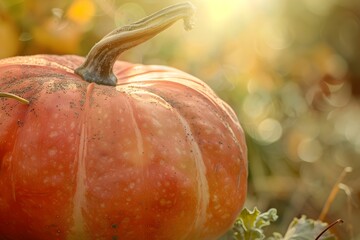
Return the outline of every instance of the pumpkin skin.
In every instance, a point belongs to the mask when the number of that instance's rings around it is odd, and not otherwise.
[[[217,239],[230,228],[244,204],[247,187],[247,151],[243,132],[234,112],[205,83],[190,75],[175,69],[163,66],[149,66],[116,61],[117,56],[123,51],[149,39],[178,20],[183,18],[186,28],[191,27],[190,18],[193,13],[193,6],[189,3],[180,3],[159,11],[132,24],[115,30],[107,35],[92,48],[87,57],[42,55],[9,58],[0,61],[0,239],[67,239],[117,239],[178,240]]]
[[[105,86],[86,82],[73,72],[84,61],[83,57],[38,55],[27,57],[18,57],[0,60],[0,90],[15,93],[30,100],[30,105],[23,105],[12,99],[0,99],[1,118],[0,133],[0,239],[217,239],[231,226],[244,203],[247,186],[247,161],[244,135],[235,115],[228,105],[218,98],[210,88],[197,78],[170,67],[137,65],[118,61],[113,68],[118,80],[117,87]]]

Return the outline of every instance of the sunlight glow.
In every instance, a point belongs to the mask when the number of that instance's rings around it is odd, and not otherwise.
[[[241,5],[244,1],[236,0],[224,0],[220,1],[216,0],[211,0],[206,2],[207,11],[212,22],[212,23],[216,25],[214,27],[224,26],[224,24],[228,22],[235,14],[239,14],[240,9]]]

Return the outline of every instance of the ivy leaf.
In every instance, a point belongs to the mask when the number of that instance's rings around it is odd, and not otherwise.
[[[255,207],[253,211],[251,211],[246,208],[244,208],[234,224],[232,230],[228,232],[228,234],[224,236],[221,240],[261,240],[265,239],[265,235],[263,231],[263,227],[268,226],[278,218],[277,214],[277,210],[273,208],[266,212],[262,213]]]

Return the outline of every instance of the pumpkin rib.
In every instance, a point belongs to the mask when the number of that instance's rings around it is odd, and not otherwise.
[[[144,153],[144,143],[142,134],[138,123],[134,113],[134,109],[133,104],[128,97],[123,98],[125,99],[124,103],[125,105],[128,109],[130,113],[131,124],[133,128],[133,130],[135,134],[137,150],[139,154],[138,155],[143,157],[136,159],[137,161],[137,166],[141,166],[142,170],[141,179],[142,184],[146,185],[147,183],[146,178],[145,180]],[[146,226],[140,225],[137,231],[140,231],[142,234],[142,239],[146,239]],[[141,204],[143,211],[140,212],[144,212],[144,208],[145,209],[149,207],[144,204]]]
[[[198,184],[197,189],[198,191],[197,212],[195,215],[196,217],[194,222],[193,229],[198,229],[198,231],[203,228],[206,222],[206,215],[209,203],[209,189],[208,182],[206,176],[206,169],[200,148],[193,136],[194,136],[190,126],[185,119],[177,109],[173,108],[182,125],[191,144],[192,153],[193,153],[197,170],[198,176],[197,174]],[[193,238],[197,238],[200,236],[200,232],[197,232]]]
[[[200,231],[205,223],[206,219],[207,208],[209,199],[209,191],[206,176],[206,169],[203,160],[201,151],[195,139],[192,137],[193,135],[191,128],[187,123],[187,121],[176,108],[170,104],[164,99],[160,96],[146,89],[141,89],[142,92],[135,92],[135,94],[147,94],[156,100],[163,103],[160,104],[170,109],[169,111],[173,112],[179,121],[180,124],[182,125],[187,137],[191,146],[191,150],[194,157],[196,167],[200,172],[198,170],[197,182],[198,184],[197,188],[198,196],[196,211],[194,221],[191,228],[189,229],[187,233],[181,233],[184,235],[176,237],[183,239],[189,239],[188,235],[192,236],[190,239],[198,238],[200,235],[200,233],[195,233],[192,231],[196,230]],[[134,125],[136,125],[136,118],[133,116]],[[142,181],[146,184],[146,178]],[[144,232],[144,239],[146,238],[145,231]],[[128,93],[130,97],[132,93]],[[131,104],[127,104],[130,108]]]
[[[177,69],[171,67],[167,67],[159,65],[147,65],[145,69],[144,66],[133,64],[132,66],[125,70],[131,69],[132,71],[136,71],[135,73],[131,74],[126,74],[122,77],[118,77],[118,80],[121,80],[130,78],[133,80],[134,77],[143,76],[148,76],[153,73],[157,74],[156,75],[156,78],[161,79],[160,76],[166,73],[166,77],[175,77],[180,79],[189,80],[190,80],[199,84],[200,85],[205,86],[204,82],[203,82],[197,78],[187,73]],[[122,62],[121,61],[117,61],[117,63],[121,64]]]
[[[246,157],[242,148],[238,145],[242,138],[237,139],[236,135],[233,130],[227,122],[227,121],[222,120],[220,119],[224,119],[218,111],[214,111],[212,107],[207,108],[214,113],[226,129],[231,133],[233,137],[232,138],[240,153],[241,157]],[[153,94],[168,104],[170,104],[171,108],[178,113],[179,116],[182,116],[182,113],[177,109],[176,105],[173,105],[169,100],[168,102],[165,98],[161,97],[162,93],[157,91],[155,92],[154,90]],[[237,187],[237,192],[241,193],[245,189],[240,189],[239,184],[243,183],[242,182],[241,180],[245,180],[240,176],[243,176],[244,171],[247,172],[247,170],[246,169],[240,168],[239,170],[236,187]],[[242,166],[246,165],[243,158],[237,158],[238,162],[239,165]],[[197,135],[193,132],[192,127],[188,126],[191,131],[188,136],[195,136]],[[149,92],[149,90],[153,90],[153,89],[147,88],[141,90]],[[192,138],[195,143],[196,143],[200,140],[198,139]],[[211,101],[207,104],[211,104],[215,103]],[[199,227],[195,229],[203,229],[203,227]],[[226,111],[221,114],[227,114],[228,112]],[[208,99],[202,95],[203,99]],[[196,239],[200,238],[200,236],[196,236]],[[158,89],[159,88],[154,88],[154,89]],[[201,152],[200,148],[199,151]],[[183,119],[185,119],[184,116]],[[194,90],[196,89],[191,89]]]
[[[8,200],[12,205],[17,201],[17,197],[19,194],[18,190],[22,190],[16,187],[16,183],[14,175],[15,173],[15,169],[12,162],[16,161],[20,152],[21,134],[21,127],[17,126],[14,139],[15,140],[12,145],[6,152],[10,153],[9,154],[7,160],[2,158],[0,162],[0,171],[2,179],[1,180],[8,178],[9,181],[6,186],[4,184],[5,189],[2,190],[2,193],[0,193],[0,200],[4,195],[4,198]],[[25,123],[28,117],[29,109],[28,107],[24,112],[22,112],[21,116],[17,116],[18,121]],[[27,223],[26,225],[28,219],[22,219],[23,221],[18,223],[20,228],[24,229],[24,233],[17,233],[19,237],[27,231]],[[12,214],[18,214],[22,211],[20,209],[14,208],[12,206]],[[13,226],[9,224],[9,230],[15,232],[16,232],[16,229],[13,229]],[[5,171],[3,169],[5,163],[7,165]],[[1,185],[2,181],[0,181],[0,187]],[[2,197],[1,195],[4,194]]]
[[[201,97],[210,103],[211,107],[208,108],[212,110],[214,109],[218,110],[214,112],[218,118],[222,120],[222,122],[225,127],[225,128],[229,130],[233,138],[233,139],[237,144],[242,155],[245,154],[243,149],[240,143],[242,139],[241,135],[240,134],[236,134],[237,131],[243,130],[238,128],[238,125],[234,124],[232,115],[234,115],[234,114],[231,109],[232,108],[227,108],[224,102],[216,96],[214,92],[206,86],[204,86],[204,91],[199,90],[201,89],[191,87],[187,85],[182,86],[186,88],[190,91],[194,91],[200,94]],[[181,84],[181,83],[170,81],[173,83]]]
[[[84,58],[76,55],[63,55],[65,56],[59,55],[53,55],[42,54],[38,54],[33,56],[33,57],[37,58],[50,62],[54,62],[70,70],[70,72],[74,72],[74,68],[75,68],[81,64],[84,60]]]
[[[71,72],[61,69],[54,68],[50,66],[46,66],[30,65],[23,64],[21,65],[5,65],[11,69],[15,72],[20,70],[21,72],[24,67],[29,67],[28,71],[32,71],[34,76],[24,76],[18,75],[18,78],[8,80],[8,83],[5,82],[5,90],[7,85],[10,89],[6,91],[14,91],[15,94],[27,95],[23,97],[34,103],[28,106],[29,108],[33,108],[33,105],[38,103],[35,100],[39,95],[44,88],[48,88],[49,91],[54,91],[61,90],[62,87],[66,88],[65,80],[67,82],[76,81],[76,84],[84,84],[81,78],[77,75]],[[0,71],[3,66],[0,65]],[[54,80],[54,83],[50,82]]]
[[[140,76],[144,79],[148,79],[144,81],[140,80],[136,80],[136,79],[126,83],[126,84],[132,86],[130,87],[147,88],[149,84],[150,85],[154,85],[158,83],[158,84],[165,85],[175,84],[188,89],[189,90],[193,92],[195,92],[203,96],[211,102],[212,102],[212,105],[216,106],[219,104],[216,102],[211,100],[209,96],[207,95],[211,94],[211,98],[218,99],[218,98],[212,90],[208,88],[204,85],[194,81],[192,79],[175,77],[171,78],[168,75],[166,78],[162,79],[158,78],[154,79],[150,79],[148,78],[150,77],[146,76]],[[177,80],[182,80],[186,80],[197,85],[198,86],[200,86],[200,88],[196,88],[188,85]],[[227,109],[222,109],[227,113]],[[155,86],[153,89],[157,89]],[[136,84],[136,83],[140,83],[141,84]]]
[[[45,56],[43,55],[35,55],[30,58],[25,56],[18,56],[16,57],[3,59],[2,62],[0,59],[0,63],[1,67],[20,66],[18,65],[25,66],[30,66],[46,68],[55,69],[56,71],[63,70],[68,73],[74,73],[74,70],[69,67],[54,61],[50,61],[41,57]]]
[[[124,73],[131,70],[141,65],[137,64],[132,64],[118,60],[115,64],[116,68],[114,66],[114,73],[116,76],[120,76],[122,75],[127,76],[124,78],[130,78],[131,76]],[[118,79],[117,84],[119,84],[119,80]],[[126,66],[127,67],[122,67],[122,66]],[[121,77],[120,79],[122,79]]]
[[[188,239],[188,235],[192,239],[196,239],[200,237],[200,232],[192,232],[196,230],[201,231],[206,222],[206,216],[208,208],[209,200],[209,188],[206,176],[206,169],[200,148],[193,136],[194,134],[190,126],[187,122],[186,118],[180,113],[176,107],[171,105],[170,103],[160,96],[152,92],[147,89],[140,89],[145,93],[150,95],[156,100],[162,102],[162,105],[167,106],[171,112],[173,112],[181,125],[186,134],[192,150],[191,150],[195,163],[198,175],[197,176],[197,203],[195,217],[192,226],[187,233],[183,233],[182,239]]]
[[[245,157],[246,159],[246,153],[243,147],[240,143],[243,139],[243,137],[241,134],[241,128],[238,128],[235,126],[232,127],[228,121],[233,121],[229,113],[225,107],[217,108],[216,102],[212,101],[208,101],[208,98],[206,94],[202,94],[202,92],[197,92],[198,89],[189,88],[186,92],[189,90],[195,91],[195,92],[200,94],[201,98],[205,100],[211,107],[207,108],[214,113],[224,127],[232,137],[232,139],[241,157],[238,157],[237,159],[239,166],[246,166]],[[172,101],[167,101],[169,96],[165,97],[161,91],[157,91],[162,88],[153,87],[153,88],[137,86],[136,88],[141,90],[145,92],[150,92],[168,104],[170,104],[171,108],[178,112],[181,116],[182,115],[178,110],[176,105],[173,104]],[[235,185],[237,190],[236,192],[240,194],[247,190],[240,188],[240,185],[244,179],[242,176],[245,174],[247,177],[247,168],[240,167],[239,171],[240,171],[237,175],[237,177]],[[192,136],[197,136],[192,131]],[[243,198],[239,200],[240,202],[244,200]],[[186,103],[186,100],[183,100],[183,103]],[[218,110],[222,109],[223,111]],[[187,87],[189,86],[184,86]]]
[[[69,239],[76,239],[85,238],[87,237],[82,235],[86,233],[86,221],[84,221],[84,217],[82,212],[86,206],[86,174],[86,153],[87,155],[88,127],[87,117],[90,107],[90,101],[92,94],[94,90],[94,84],[92,83],[87,86],[85,97],[84,108],[80,117],[80,135],[76,142],[80,143],[75,145],[79,148],[77,148],[75,160],[76,171],[75,186],[75,191],[73,197],[73,209],[72,211],[73,225],[70,230],[70,234]]]
[[[147,86],[143,86],[145,85],[157,83],[164,85],[164,84],[171,85],[168,83],[179,85],[182,87],[187,88],[188,91],[192,91],[200,95],[209,102],[212,107],[208,108],[211,109],[215,108],[219,111],[214,111],[218,118],[226,121],[222,121],[225,127],[230,129],[233,136],[234,141],[235,141],[239,144],[239,136],[235,133],[235,129],[239,131],[236,127],[228,123],[230,121],[232,124],[234,114],[230,112],[232,110],[226,107],[220,99],[213,93],[211,89],[204,88],[205,91],[201,91],[199,88],[195,88],[171,79],[166,79],[162,80],[149,80],[145,82],[141,85],[130,85],[133,83],[138,81],[133,81],[129,84],[132,88],[136,88],[148,91],[151,89],[156,90],[152,93],[159,94],[162,92],[157,90],[162,88],[155,88],[157,87],[150,88]],[[211,93],[211,97],[209,97],[209,93]],[[242,148],[240,152],[244,152]],[[216,99],[216,101],[213,100]]]
[[[15,135],[15,140],[12,149],[8,152],[11,152],[11,155],[9,163],[8,161],[9,169],[11,184],[12,201],[16,201],[16,190],[14,176],[13,164],[12,163],[20,151],[17,150],[20,149],[19,143],[21,139],[19,136],[21,135],[21,127],[17,127],[17,129]],[[28,116],[29,110],[29,108],[27,108],[27,109],[23,114],[22,119],[21,121],[25,123]]]
[[[242,144],[239,144],[242,142],[243,138],[241,134],[236,134],[236,132],[242,132],[242,129],[237,127],[237,125],[233,123],[233,117],[234,113],[231,113],[231,108],[226,107],[226,105],[213,93],[211,89],[207,89],[206,85],[204,87],[206,91],[202,91],[198,88],[194,88],[171,79],[166,79],[162,81],[154,80],[150,80],[142,83],[155,83],[159,82],[163,85],[167,83],[171,82],[171,84],[176,84],[181,86],[187,88],[188,91],[193,91],[201,95],[205,99],[209,102],[212,107],[209,107],[212,111],[214,108],[218,110],[214,112],[218,118],[223,120],[222,122],[225,128],[228,129],[237,145],[242,156],[245,156],[246,153]],[[144,90],[149,92],[150,89],[156,90],[151,92],[161,96],[161,92],[157,90],[162,88],[155,88],[157,87],[150,88],[147,86],[132,85],[132,87]],[[212,93],[211,99],[209,96],[209,93]],[[215,98],[218,101],[214,101]],[[128,83],[130,84],[134,82]]]
[[[131,82],[138,78],[142,79],[142,81],[144,81],[156,79],[161,80],[163,75],[167,79],[175,78],[193,82],[198,84],[203,87],[208,88],[208,86],[202,81],[196,77],[175,68],[165,66],[157,65],[146,65],[146,67],[144,67],[144,65],[133,64],[132,68],[129,72],[131,73],[127,74],[122,74],[125,76],[121,77],[118,77],[119,80],[129,79],[131,79]],[[124,63],[120,61],[117,61],[116,68],[120,66],[118,65]],[[121,84],[120,81],[117,82]],[[151,76],[155,75],[155,77]]]
[[[203,83],[195,81],[192,79],[186,78],[184,77],[182,78],[176,75],[175,76],[171,76],[171,74],[167,72],[163,72],[167,75],[163,78],[158,74],[156,78],[151,79],[151,76],[141,76],[144,74],[140,73],[139,76],[143,79],[132,79],[131,81],[118,84],[116,87],[121,87],[133,84],[141,84],[148,85],[153,83],[157,83],[161,84],[166,83],[170,83],[178,84],[182,86],[187,86],[187,83],[192,84],[197,87],[203,88],[207,89],[206,88]],[[177,81],[177,80],[181,80],[182,81]],[[134,76],[135,78],[138,76]],[[195,87],[191,87],[189,88],[193,88]],[[123,80],[125,79],[124,77]],[[178,79],[176,80],[173,79]]]
[[[19,143],[20,138],[18,136],[20,135],[20,131],[19,128],[18,128],[15,135],[16,135],[15,141],[13,145],[13,147],[11,151],[11,156],[9,159],[8,163],[8,167],[10,175],[10,179],[11,185],[10,184],[12,200],[15,201],[16,201],[16,190],[14,176],[14,170],[12,162],[17,158],[18,149],[20,148],[18,143]]]

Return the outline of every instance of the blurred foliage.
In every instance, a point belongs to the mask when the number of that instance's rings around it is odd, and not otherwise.
[[[277,231],[284,232],[292,218],[304,214],[314,219],[318,217],[337,178],[345,167],[350,167],[354,170],[339,185],[340,190],[332,203],[325,220],[329,222],[341,217],[345,223],[336,230],[341,239],[360,239],[360,231],[355,226],[360,220],[360,182],[358,178],[360,171],[360,104],[360,0],[304,0],[294,1],[278,0],[274,1],[258,0],[192,0],[197,7],[196,29],[188,33],[183,30],[181,24],[177,24],[157,37],[123,54],[121,59],[132,62],[169,65],[191,73],[208,83],[237,113],[247,135],[249,154],[250,185],[247,206],[265,210],[273,207],[278,209],[279,220],[274,224]],[[50,1],[32,0],[0,0],[0,58],[41,53],[85,55],[94,43],[117,26],[124,25],[177,1],[164,0],[160,1],[80,0],[54,0]]]
[[[281,233],[275,232],[268,236],[265,235],[264,228],[269,226],[278,219],[277,210],[273,208],[261,213],[256,207],[251,211],[245,208],[241,212],[235,222],[232,229],[227,232],[220,240],[312,240],[316,239],[329,240],[337,240],[338,238],[328,230],[342,220],[340,219],[330,225],[321,221],[309,219],[304,215],[300,218],[294,218],[290,224],[284,236]]]

